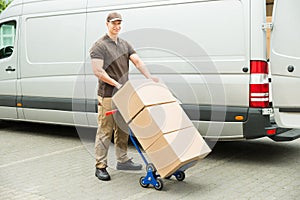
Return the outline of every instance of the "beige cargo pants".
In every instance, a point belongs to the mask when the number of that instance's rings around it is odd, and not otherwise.
[[[96,134],[95,143],[95,148],[96,168],[103,168],[107,167],[107,158],[109,146],[112,138],[112,134],[114,133],[115,154],[118,162],[122,163],[128,161],[129,157],[128,158],[127,153],[128,141],[129,135],[123,131],[117,125],[114,119],[113,115],[105,116],[105,113],[112,110],[112,98],[103,98],[98,95],[98,102],[99,100],[98,109],[98,129]]]

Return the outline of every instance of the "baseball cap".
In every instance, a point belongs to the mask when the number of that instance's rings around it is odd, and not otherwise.
[[[119,21],[117,20],[122,21],[122,17],[119,13],[115,12],[111,12],[113,13],[109,13],[107,17],[107,22],[108,22]]]

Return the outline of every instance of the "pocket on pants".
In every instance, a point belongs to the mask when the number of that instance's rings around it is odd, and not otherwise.
[[[113,116],[105,116],[105,113],[112,110],[112,102],[111,98],[104,98],[99,96],[98,99],[99,104],[98,105],[98,120],[111,117]]]

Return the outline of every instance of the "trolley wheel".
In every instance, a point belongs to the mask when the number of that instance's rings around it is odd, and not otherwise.
[[[158,190],[162,190],[163,188],[163,183],[162,179],[158,178],[157,180],[157,184],[155,185],[154,186],[155,189]]]
[[[185,172],[183,171],[178,171],[178,173],[176,175],[176,179],[179,181],[183,181],[185,178]]]
[[[143,177],[140,177],[139,181],[140,185],[144,188],[146,188],[150,185],[148,184],[144,184],[143,182],[145,178],[145,176],[141,176]]]
[[[156,170],[155,166],[151,163],[150,162],[147,166],[147,171],[157,172],[156,171]]]

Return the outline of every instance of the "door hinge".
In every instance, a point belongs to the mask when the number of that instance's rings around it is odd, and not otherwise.
[[[273,23],[263,23],[262,26],[262,30],[266,31],[266,30],[270,29],[272,32],[273,28]]]

